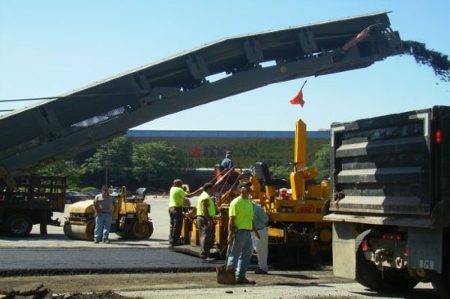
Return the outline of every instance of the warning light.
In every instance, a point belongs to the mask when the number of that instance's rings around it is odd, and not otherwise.
[[[437,143],[441,143],[441,131],[436,131],[435,136],[435,142]]]

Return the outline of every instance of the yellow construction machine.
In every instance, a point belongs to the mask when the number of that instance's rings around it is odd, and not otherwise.
[[[146,193],[146,188],[138,188],[133,196],[127,198],[127,192],[126,187],[122,187],[120,193],[117,197],[117,206],[114,212],[110,231],[123,238],[130,239],[147,239],[152,235],[154,228],[149,215],[151,209],[150,205],[144,202]],[[69,208],[69,216],[65,222],[64,227],[64,232],[66,236],[72,239],[85,240],[93,240],[94,234],[95,222],[93,200],[84,200],[72,204]]]
[[[269,261],[278,264],[303,264],[330,258],[332,237],[331,224],[323,220],[323,212],[330,199],[330,186],[328,181],[315,182],[314,180],[317,175],[315,168],[306,166],[306,125],[299,119],[296,123],[294,158],[294,165],[289,180],[271,178],[267,164],[260,162],[255,163],[250,169],[245,171],[234,169],[223,172],[217,171],[217,175],[211,182],[215,184],[215,204],[217,213],[215,217],[214,246],[222,256],[226,250],[227,242],[228,207],[232,199],[240,194],[236,189],[237,184],[241,182],[252,182],[252,195],[253,201],[260,204],[269,216],[268,232],[269,236]],[[199,246],[199,238],[196,223],[196,209],[191,207],[184,214],[182,237],[183,242],[192,246]]]
[[[317,174],[316,168],[306,166],[306,124],[299,119],[296,124],[294,151],[294,165],[288,182],[283,186],[284,179],[272,179],[266,164],[259,162],[254,165],[256,175],[250,177],[255,200],[264,208],[270,219],[268,228],[269,240],[269,259],[281,259],[281,261],[291,261],[297,263],[303,263],[309,261],[316,261],[331,258],[332,224],[323,220],[324,210],[329,203],[330,197],[330,187],[329,180],[315,181]]]

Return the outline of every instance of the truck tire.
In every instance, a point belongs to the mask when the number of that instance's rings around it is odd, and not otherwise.
[[[23,237],[29,235],[32,229],[33,224],[31,219],[25,214],[21,213],[17,213],[10,216],[6,219],[4,226],[5,232],[8,236],[13,237]]]
[[[371,231],[367,230],[358,235],[355,240],[355,249],[356,259],[355,280],[360,284],[368,288],[371,288],[371,286],[365,279],[361,273],[362,270],[358,268],[361,266],[361,263],[358,263],[358,257],[359,255],[363,255],[361,245],[362,242],[365,238]]]
[[[357,277],[359,276],[360,281],[358,280],[359,283],[377,292],[402,292],[410,290],[416,286],[420,282],[418,281],[407,277],[407,270],[392,270],[380,271],[373,262],[366,260],[361,249],[357,250],[356,263],[356,269]]]
[[[361,249],[359,249],[356,254],[357,254],[356,267],[355,279],[358,283],[367,288],[372,289],[372,285],[368,282],[366,280],[363,274],[364,270],[359,268],[364,264],[358,261],[358,256],[363,256],[364,259],[364,257]]]
[[[447,256],[444,261],[442,269],[442,273],[440,274],[437,273],[433,275],[432,280],[432,284],[433,288],[438,295],[442,298],[450,298],[450,268],[449,270],[450,264],[450,257],[448,256]]]

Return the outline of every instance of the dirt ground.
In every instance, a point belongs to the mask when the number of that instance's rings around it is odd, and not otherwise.
[[[52,294],[54,298],[63,298],[67,299],[78,298],[127,298],[116,293],[122,291],[155,290],[180,289],[190,289],[209,288],[221,286],[217,282],[216,272],[179,273],[156,273],[134,274],[106,274],[84,275],[44,276],[0,277],[0,290],[2,294],[17,294],[20,290],[24,295],[24,290],[30,290],[35,289],[35,294],[44,289],[48,290],[46,294]],[[303,285],[318,284],[345,281],[333,277],[332,273],[329,268],[322,271],[273,271],[268,275],[258,275],[248,272],[248,278],[256,281],[258,286],[277,285],[301,286]]]

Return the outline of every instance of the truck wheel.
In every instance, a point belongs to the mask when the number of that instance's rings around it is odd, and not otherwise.
[[[139,239],[146,239],[150,237],[153,233],[154,228],[152,222],[150,222],[148,221],[144,223],[140,223],[136,220],[132,225],[132,230],[134,238]]]
[[[358,257],[361,256],[364,258],[363,253],[361,247],[361,243],[370,232],[370,230],[367,230],[358,235],[355,240],[356,250],[356,263],[355,276],[355,280],[360,284],[368,288],[371,288],[371,285],[366,281],[361,272],[362,270],[358,268],[364,263],[362,263],[358,261]]]
[[[433,288],[438,295],[442,298],[450,298],[450,268],[449,270],[450,264],[450,257],[447,257],[447,259],[446,263],[447,267],[444,267],[445,263],[443,263],[442,272],[441,274],[434,274],[432,278],[432,284]]]
[[[9,236],[14,237],[23,237],[29,235],[32,229],[33,224],[31,220],[27,215],[20,213],[16,214],[14,214],[8,217],[4,225],[6,234]]]
[[[415,287],[420,282],[418,281],[407,277],[407,270],[396,270],[394,271],[390,270],[380,271],[373,262],[366,260],[361,249],[357,251],[356,261],[357,277],[359,276],[360,281],[358,280],[359,283],[375,291],[382,292],[402,292],[407,291]]]
[[[356,266],[355,280],[360,284],[370,289],[372,289],[372,287],[366,280],[362,273],[364,270],[359,268],[365,263],[358,261],[358,257],[361,257],[365,259],[361,249],[358,249],[357,253],[355,254],[357,255]]]

